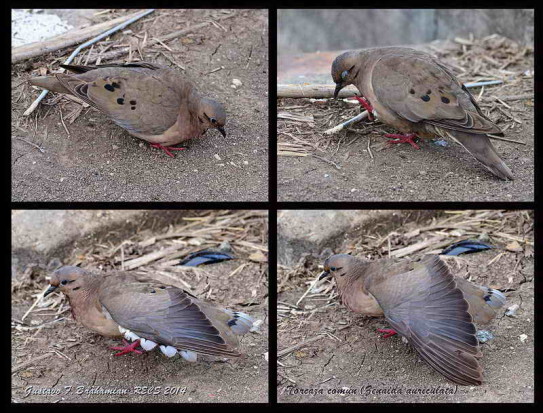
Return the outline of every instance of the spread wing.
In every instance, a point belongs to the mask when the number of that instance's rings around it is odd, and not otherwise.
[[[442,261],[435,255],[413,264],[410,270],[402,273],[376,274],[368,276],[365,283],[366,288],[376,299],[383,309],[386,319],[395,330],[409,341],[424,360],[440,373],[453,382],[464,385],[479,385],[482,381],[482,370],[477,359],[482,357],[475,334],[476,330],[468,310],[468,304],[450,272]]]
[[[114,279],[102,286],[99,295],[100,302],[108,311],[113,319],[121,326],[149,340],[181,349],[194,351],[204,354],[219,356],[240,356],[232,347],[230,334],[227,322],[230,317],[222,310],[203,303],[181,289],[154,282],[137,282],[126,280],[122,283]]]

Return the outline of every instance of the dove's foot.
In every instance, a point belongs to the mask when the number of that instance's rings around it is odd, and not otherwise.
[[[388,142],[388,146],[395,144],[404,143],[408,143],[416,149],[420,149],[420,148],[414,141],[414,139],[418,137],[415,133],[410,133],[412,134],[405,134],[407,135],[399,134],[385,134],[384,136],[388,138],[392,138],[394,140],[389,140]]]
[[[374,110],[370,103],[363,97],[355,96],[354,97],[368,113],[368,120],[372,121],[374,120],[373,111]]]
[[[151,147],[159,149],[162,149],[168,156],[173,157],[175,156],[169,151],[178,151],[187,149],[183,147],[176,148],[178,147],[166,147],[162,145],[157,143],[158,144],[150,144]]]
[[[135,348],[140,345],[140,341],[139,339],[135,341],[130,344],[127,341],[123,339],[123,344],[126,346],[122,347],[111,347],[112,350],[120,350],[120,352],[115,354],[115,356],[120,356],[129,353],[133,352],[138,354],[142,354],[143,353]]]
[[[397,332],[393,329],[377,329],[378,332],[383,333],[387,333],[381,337],[383,338],[388,338],[392,336],[397,334]]]

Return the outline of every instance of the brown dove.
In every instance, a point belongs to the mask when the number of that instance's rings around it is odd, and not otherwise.
[[[59,290],[67,296],[74,318],[88,328],[104,336],[113,337],[121,337],[134,342],[126,347],[115,347],[114,350],[122,350],[118,355],[134,352],[141,353],[135,348],[139,345],[148,352],[158,346],[166,356],[171,357],[178,353],[187,361],[196,361],[198,353],[215,356],[237,357],[241,355],[236,349],[238,342],[236,336],[246,334],[253,327],[253,319],[246,314],[224,309],[198,299],[184,290],[147,278],[127,272],[95,273],[78,267],[64,266],[51,275],[50,287],[43,296]]]
[[[346,307],[355,312],[371,316],[384,316],[394,330],[381,330],[393,334],[398,333],[408,341],[428,364],[448,379],[460,385],[480,385],[483,379],[482,369],[477,359],[482,356],[475,333],[476,329],[474,323],[482,324],[487,323],[496,316],[497,312],[506,302],[505,296],[499,291],[486,287],[477,286],[462,278],[453,276],[442,260],[437,256],[427,256],[419,261],[392,259],[380,259],[372,262],[344,254],[330,256],[324,263],[324,270],[319,279],[332,275],[335,280],[341,300]]]
[[[109,64],[94,66],[64,65],[60,66],[76,74],[55,74],[54,76],[36,77],[29,80],[31,84],[54,92],[74,95],[105,114],[132,135],[151,143],[151,146],[164,150],[168,156],[173,156],[170,151],[185,149],[170,147],[184,141],[202,136],[209,128],[216,128],[226,138],[224,127],[226,119],[225,110],[220,103],[201,96],[191,82],[178,72],[167,67],[147,62]]]
[[[338,56],[334,61],[332,67],[332,77],[336,84],[335,99],[341,89],[352,83],[369,102],[360,101],[370,114],[374,112],[382,122],[393,127],[408,135],[389,134],[384,136],[397,139],[390,143],[406,142],[419,149],[413,140],[416,136],[427,138],[438,136],[452,139],[460,144],[491,172],[503,180],[513,180],[512,172],[500,158],[487,135],[491,134],[503,136],[501,129],[485,116],[468,90],[453,74],[448,68],[429,54],[409,48],[397,47],[385,47],[348,51]]]

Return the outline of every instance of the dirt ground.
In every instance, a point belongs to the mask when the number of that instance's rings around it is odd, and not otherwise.
[[[420,141],[420,151],[404,143],[387,149],[384,134],[399,132],[378,122],[363,121],[331,136],[322,134],[327,130],[355,116],[360,111],[359,106],[345,101],[305,99],[278,99],[277,111],[298,117],[298,119],[278,119],[278,200],[283,201],[534,201],[534,121],[533,98],[533,49],[525,49],[513,42],[499,37],[474,41],[472,48],[446,42],[421,48],[433,53],[452,68],[462,82],[499,79],[505,82],[501,85],[470,89],[484,110],[505,132],[505,137],[524,143],[520,144],[493,140],[494,146],[515,177],[514,182],[504,182],[493,176],[465,150],[454,142],[446,142],[444,147],[431,140]],[[295,57],[282,57],[279,62],[278,83],[333,83],[330,76],[330,65],[340,51],[309,54]],[[531,95],[532,99],[507,100],[508,96]],[[504,99],[502,104],[493,98]],[[493,65],[484,59],[493,59]]]
[[[24,118],[23,113],[38,96],[40,92],[23,81],[47,68],[56,70],[73,49],[44,56],[12,66],[12,201],[267,201],[268,194],[268,10],[170,10],[156,11],[111,38],[115,44],[108,42],[94,48],[93,56],[105,47],[133,44],[139,46],[146,35],[148,39],[161,37],[177,30],[208,21],[216,22],[189,34],[154,46],[141,48],[145,60],[167,65],[181,71],[172,60],[184,68],[183,72],[194,82],[200,92],[223,103],[227,111],[226,140],[215,130],[210,130],[201,138],[187,143],[187,150],[177,152],[174,159],[129,134],[92,108],[85,108],[70,124],[69,115],[80,110],[80,105],[72,101],[58,100],[51,93],[30,116]],[[134,47],[131,60],[141,60],[138,50]],[[243,85],[235,89],[231,87],[233,79],[239,79]],[[217,19],[228,14],[235,14],[231,19]],[[89,48],[80,56],[84,64]],[[128,54],[114,61],[126,61]]]
[[[228,212],[223,212],[219,218],[204,222],[209,231],[197,226],[198,222],[187,220],[185,226],[142,231],[119,245],[110,245],[107,235],[95,241],[95,247],[84,249],[75,247],[72,257],[63,264],[79,264],[87,268],[119,268],[123,253],[126,260],[139,257],[175,245],[184,246],[178,252],[133,270],[163,276],[174,276],[191,286],[190,292],[202,299],[208,300],[222,306],[246,312],[262,323],[257,331],[241,336],[240,343],[241,358],[233,359],[200,356],[197,363],[189,363],[180,357],[167,358],[159,351],[115,357],[109,347],[121,345],[120,340],[102,337],[82,326],[71,317],[68,304],[63,296],[55,294],[45,299],[21,322],[23,316],[35,301],[36,296],[47,287],[46,270],[30,265],[28,271],[18,274],[12,290],[12,401],[16,403],[41,402],[145,402],[149,403],[176,402],[219,402],[238,403],[253,402],[264,403],[268,401],[268,308],[267,217],[260,212],[245,211],[237,216],[244,216],[244,231],[235,228],[242,222],[234,218],[226,223]],[[224,241],[229,243],[236,259],[192,270],[172,266],[180,257],[197,250],[217,246]],[[33,360],[21,369],[15,369],[29,360]],[[51,355],[43,360],[38,358],[47,354]]]
[[[332,251],[323,251],[320,258],[309,256],[295,268],[284,268],[279,270],[278,347],[279,352],[278,379],[278,400],[285,403],[320,402],[475,402],[534,402],[534,288],[533,217],[523,213],[506,213],[502,220],[486,216],[496,222],[477,232],[473,225],[462,237],[476,238],[485,232],[490,238],[490,243],[500,249],[453,257],[445,257],[455,275],[464,277],[479,285],[485,285],[505,291],[507,298],[506,309],[517,303],[520,307],[514,316],[504,316],[505,308],[490,324],[477,327],[491,332],[494,338],[481,346],[483,357],[481,361],[485,380],[481,386],[456,386],[427,365],[410,345],[403,343],[399,336],[383,339],[376,329],[389,327],[384,318],[370,318],[353,313],[338,303],[334,287],[326,281],[319,285],[296,306],[297,302],[320,271],[318,267]],[[417,235],[416,229],[434,225],[435,221],[411,222],[390,231],[361,234],[354,230],[346,235],[344,245],[335,252],[351,252],[355,255],[385,256],[388,248],[386,241],[390,235],[392,251],[438,235],[439,230],[424,231]],[[510,239],[498,236],[499,232],[526,240],[518,252],[511,252],[502,248],[512,248]],[[449,234],[443,239],[452,243],[459,240],[460,235],[454,235],[460,225],[440,230]],[[516,235],[499,227],[508,221],[512,228],[518,224]],[[408,394],[409,391],[435,391],[437,394]],[[415,257],[431,251],[426,248],[408,257]],[[281,351],[306,342],[298,347],[281,356]],[[384,239],[384,246],[376,247]]]

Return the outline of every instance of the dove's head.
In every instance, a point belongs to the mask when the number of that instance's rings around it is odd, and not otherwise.
[[[319,277],[320,280],[326,277],[333,276],[336,282],[337,286],[341,289],[342,285],[344,285],[353,274],[357,272],[353,270],[353,269],[357,262],[356,258],[350,255],[346,254],[337,254],[329,257],[324,263],[324,269],[323,273]]]
[[[202,123],[205,129],[215,128],[226,138],[226,133],[224,129],[224,126],[226,122],[226,113],[223,106],[218,102],[207,98],[203,98],[200,103],[198,117]]]
[[[333,63],[331,73],[336,86],[334,94],[334,98],[336,98],[341,90],[348,85],[353,84],[360,70],[359,65],[359,52],[349,51],[337,56]]]
[[[84,284],[86,276],[88,272],[81,268],[72,266],[65,266],[53,272],[51,276],[49,289],[44,293],[44,297],[58,290],[62,292],[69,297],[79,290]]]

